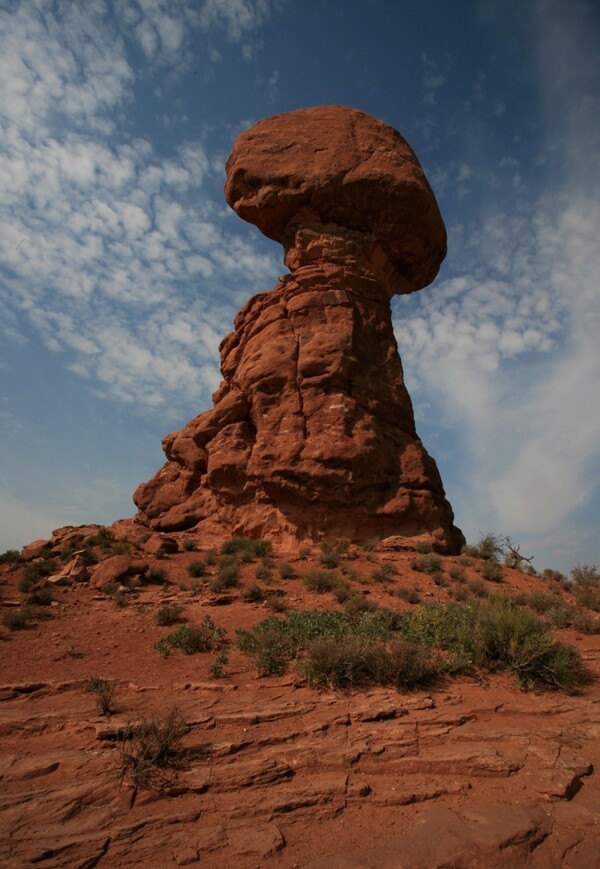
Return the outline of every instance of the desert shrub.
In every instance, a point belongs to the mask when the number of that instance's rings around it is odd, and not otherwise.
[[[299,548],[298,556],[300,560],[306,560],[310,556],[311,552],[311,547],[307,545],[304,545]]]
[[[273,574],[271,567],[268,564],[262,563],[256,567],[255,574],[256,579],[262,581],[267,581],[271,579]]]
[[[132,544],[126,540],[118,540],[110,547],[111,555],[126,555],[130,553],[132,548]]]
[[[571,579],[579,585],[600,586],[600,576],[596,565],[583,565],[577,564],[577,566],[571,570]]]
[[[85,543],[90,546],[98,546],[104,549],[110,549],[115,540],[115,534],[110,528],[103,526],[95,533],[85,538]]]
[[[350,594],[343,603],[345,612],[353,618],[355,618],[366,612],[373,612],[379,608],[377,603],[369,598],[361,594]]]
[[[37,565],[29,565],[19,580],[18,585],[18,589],[23,593],[28,593],[35,587],[42,577],[37,568]]]
[[[497,561],[503,555],[504,549],[502,540],[499,536],[492,533],[482,534],[477,543],[477,557],[486,560]]]
[[[282,562],[279,566],[279,573],[281,578],[285,580],[293,578],[295,574],[294,568],[290,564],[286,562]]]
[[[174,706],[168,714],[150,719],[145,719],[127,729],[120,744],[120,763],[118,773],[120,780],[128,779],[135,787],[141,788],[162,787],[170,782],[165,771],[180,768],[186,755],[181,749],[181,740],[189,730],[180,710]]]
[[[413,643],[394,634],[393,630],[399,622],[399,614],[381,610],[375,613],[362,614],[357,621],[345,613],[330,611],[288,613],[285,619],[268,618],[250,631],[237,630],[237,647],[254,660],[260,675],[282,674],[291,660],[296,659],[300,671],[313,686],[329,685],[338,688],[358,687],[370,683],[393,685],[399,688],[408,688],[429,683],[439,672],[438,659],[430,649],[415,647]]]
[[[465,544],[461,550],[460,561],[467,566],[472,565],[472,558],[479,558],[479,552],[477,547],[472,545]]]
[[[450,579],[458,583],[464,583],[466,580],[466,575],[464,569],[461,565],[454,565],[450,567],[448,572]]]
[[[286,630],[284,621],[270,616],[249,631],[237,629],[236,634],[236,646],[253,661],[260,676],[277,675],[283,674],[295,650],[295,645],[292,638]]]
[[[468,583],[469,592],[476,597],[485,597],[489,594],[486,586],[484,582],[480,579],[475,579]]]
[[[249,561],[257,557],[263,557],[269,555],[273,549],[270,541],[264,540],[259,540],[243,537],[235,537],[223,544],[221,550],[222,555],[238,555],[242,561]]]
[[[378,538],[370,538],[362,542],[362,548],[365,552],[370,553],[376,551],[379,545],[379,541]]]
[[[260,675],[279,675],[284,672],[290,660],[295,657],[306,644],[317,637],[340,637],[352,622],[349,616],[345,613],[330,611],[300,612],[288,612],[284,619],[271,616],[261,622],[249,631],[238,629],[236,633],[236,646],[253,660]]]
[[[465,661],[490,669],[508,669],[514,673],[521,685],[528,687],[535,685],[570,690],[586,683],[589,677],[578,651],[555,640],[547,627],[530,612],[506,596],[493,596],[483,602],[422,607],[404,615],[405,625],[403,632],[413,639],[452,651]]]
[[[333,569],[339,566],[342,556],[347,552],[349,545],[349,541],[345,539],[341,538],[340,539],[326,540],[321,544],[321,552],[319,558],[320,563],[328,569]]]
[[[176,604],[164,604],[157,610],[156,617],[156,623],[161,626],[171,626],[181,621],[181,615],[183,611],[183,606]]]
[[[338,573],[331,571],[323,570],[316,568],[307,572],[303,578],[303,581],[307,589],[314,591],[320,594],[330,592],[341,582],[341,578]]]
[[[554,582],[563,583],[567,580],[564,574],[557,570],[549,568],[545,568],[541,575],[543,579],[549,582]]]
[[[240,595],[243,600],[247,602],[259,602],[265,599],[265,591],[258,583],[252,583],[251,585],[245,586],[241,589]]]
[[[482,578],[488,581],[499,583],[503,581],[503,574],[502,567],[494,560],[486,560],[481,566],[481,574]]]
[[[571,622],[573,628],[581,633],[594,635],[600,633],[600,620],[588,612],[576,611]]]
[[[162,568],[153,567],[144,575],[142,580],[144,584],[150,584],[163,585],[168,583],[168,575],[166,570]]]
[[[111,715],[116,711],[114,705],[114,696],[116,688],[116,682],[112,681],[108,681],[97,675],[92,675],[87,682],[86,690],[90,693],[94,695],[98,712],[102,715],[107,716]]]
[[[38,606],[50,606],[54,600],[54,594],[50,588],[42,588],[40,589],[35,589],[29,593],[26,599],[26,603],[29,605]]]
[[[276,592],[271,592],[265,597],[265,602],[268,607],[275,612],[284,612],[287,608],[287,606],[284,595]]]
[[[2,615],[2,624],[11,631],[23,630],[29,627],[29,621],[32,616],[31,610],[25,607],[18,609],[5,611]]]
[[[198,578],[204,576],[206,572],[206,565],[204,561],[200,560],[194,560],[187,566],[186,570],[189,576],[194,578]]]
[[[210,586],[211,590],[217,592],[236,587],[239,583],[239,565],[235,559],[221,558],[216,575],[211,581]]]
[[[384,584],[388,584],[397,571],[394,565],[388,562],[381,565],[372,572],[371,577],[372,581]]]
[[[415,551],[420,554],[428,554],[434,551],[432,544],[428,542],[424,541],[417,541],[414,546]]]
[[[225,678],[227,674],[224,667],[229,663],[229,658],[226,652],[223,652],[217,656],[210,668],[210,674],[211,678]]]
[[[440,570],[438,571],[434,571],[431,575],[435,585],[439,587],[444,587],[448,584],[445,576],[443,572]]]
[[[225,634],[225,629],[216,626],[210,616],[206,616],[200,625],[182,625],[173,632],[162,638],[155,644],[155,648],[165,657],[169,656],[172,650],[178,649],[187,655],[191,655],[213,650],[220,645]]]
[[[466,601],[469,597],[469,592],[467,588],[463,585],[458,585],[450,588],[450,596],[453,600],[458,602],[462,602]]]
[[[436,553],[430,552],[432,553],[423,554],[412,560],[410,565],[413,570],[425,573],[431,575],[441,572],[443,563],[441,557]]]
[[[81,557],[84,565],[89,566],[96,564],[98,560],[95,554],[92,549],[88,547],[84,547],[81,551]]]
[[[334,597],[339,603],[344,604],[353,594],[349,584],[344,580],[341,579],[334,587],[332,590],[332,593]]]
[[[197,540],[189,538],[183,541],[183,547],[184,551],[196,551],[198,547]]]
[[[128,605],[128,601],[127,594],[123,590],[119,588],[114,595],[113,598],[114,605],[118,608],[122,608]]]
[[[532,592],[520,594],[515,599],[518,604],[528,606],[539,614],[543,614],[551,610],[556,608],[558,601],[556,595],[541,591],[532,591]]]
[[[218,560],[218,554],[214,548],[210,548],[206,554],[205,560],[207,565],[212,566],[216,565]]]
[[[9,549],[0,554],[0,564],[20,564],[23,560],[21,554],[18,550]]]
[[[416,589],[412,588],[407,588],[403,586],[396,588],[394,593],[401,599],[411,604],[418,604],[420,601],[420,597],[419,593]]]
[[[579,606],[598,612],[600,612],[600,588],[596,588],[594,585],[582,584],[584,585],[577,584],[571,589]]]

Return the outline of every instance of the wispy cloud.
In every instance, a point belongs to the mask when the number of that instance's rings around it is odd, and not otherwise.
[[[216,349],[239,300],[235,284],[245,277],[244,294],[270,286],[277,268],[276,260],[227,230],[222,202],[213,200],[209,183],[215,174],[210,156],[199,142],[184,142],[167,157],[157,155],[148,140],[130,137],[114,123],[131,102],[134,76],[128,63],[122,32],[107,15],[103,3],[87,6],[43,2],[19,5],[12,13],[0,12],[3,51],[0,61],[0,76],[7,86],[0,89],[0,257],[2,268],[3,325],[12,335],[31,327],[52,350],[66,354],[65,364],[101,392],[135,404],[153,406],[196,399],[214,388],[218,380]],[[192,19],[192,5],[122,0],[114,9],[152,61],[165,62],[183,49],[185,26]],[[209,26],[217,7],[232,14],[232,39],[256,26],[270,5],[258,4],[254,16],[244,17],[242,8],[253,4],[203,4],[196,16],[205,13],[204,26]]]
[[[544,192],[517,189],[513,197],[482,202],[479,223],[451,227],[451,241],[461,251],[451,259],[451,276],[397,308],[415,315],[396,320],[398,339],[424,424],[435,428],[435,421],[429,417],[425,397],[435,395],[467,451],[457,509],[469,534],[491,527],[547,540],[549,532],[559,532],[574,511],[590,501],[598,485],[600,430],[598,387],[600,380],[600,317],[597,294],[600,265],[600,201],[598,111],[593,105],[599,73],[597,56],[586,49],[586,6],[568,7],[558,0],[541,0],[535,6],[534,44],[540,101],[545,111],[545,150],[551,157],[553,174],[548,177]],[[480,177],[488,168],[480,162],[472,166]]]

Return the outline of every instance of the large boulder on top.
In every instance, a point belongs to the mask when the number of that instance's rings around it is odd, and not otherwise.
[[[238,137],[227,163],[226,199],[239,216],[259,227],[265,235],[284,244],[286,249],[293,245],[296,228],[307,225],[334,225],[369,235],[380,247],[403,282],[397,281],[392,292],[405,293],[420,289],[433,281],[446,254],[446,233],[436,200],[417,158],[408,143],[395,129],[363,112],[342,105],[302,109],[262,120]]]

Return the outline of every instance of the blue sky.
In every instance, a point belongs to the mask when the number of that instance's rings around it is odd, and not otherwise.
[[[265,116],[317,104],[345,104],[365,110],[398,128],[412,145],[431,181],[449,232],[449,254],[433,286],[393,303],[395,330],[421,437],[438,464],[459,525],[471,541],[490,530],[511,536],[540,568],[599,562],[600,326],[599,302],[600,246],[599,144],[600,12],[590,0],[218,0],[1,0],[0,5],[0,417],[0,550],[17,547],[64,524],[109,521],[134,514],[131,493],[163,463],[160,438],[211,405],[210,395],[220,381],[218,347],[240,305],[252,294],[273,287],[284,269],[281,249],[234,215],[223,201],[224,163],[237,132]]]

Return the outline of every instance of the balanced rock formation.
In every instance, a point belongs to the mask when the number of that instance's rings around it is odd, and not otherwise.
[[[343,107],[316,107],[267,118],[239,136],[227,164],[226,199],[239,216],[257,225],[265,235],[282,243],[289,272],[274,290],[252,297],[235,317],[234,331],[220,344],[223,382],[213,397],[214,407],[162,441],[168,461],[152,480],[140,486],[134,495],[139,521],[163,533],[197,527],[206,537],[236,534],[266,537],[282,543],[339,536],[357,540],[393,537],[427,539],[445,551],[457,551],[465,540],[457,528],[436,465],[419,440],[392,328],[390,297],[420,289],[433,281],[446,252],[446,232],[435,199],[415,154],[396,130],[360,111]]]

